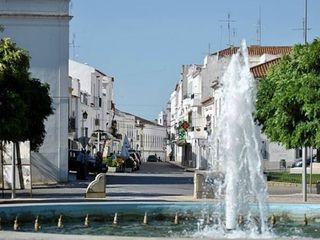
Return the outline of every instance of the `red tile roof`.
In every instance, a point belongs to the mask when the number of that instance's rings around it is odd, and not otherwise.
[[[291,52],[292,48],[293,47],[287,46],[267,46],[251,45],[253,46],[248,46],[248,52],[250,56],[251,56],[255,55],[260,56],[264,54],[279,55],[288,54]],[[219,57],[223,57],[230,56],[236,53],[239,48],[240,47],[231,47],[227,48],[212,54],[213,55],[217,55],[217,53]]]
[[[250,70],[253,74],[255,78],[261,78],[265,76],[266,76],[268,70],[270,66],[271,66],[277,63],[280,59],[281,58],[277,58],[272,60],[271,60],[267,62],[260,64],[250,68]]]

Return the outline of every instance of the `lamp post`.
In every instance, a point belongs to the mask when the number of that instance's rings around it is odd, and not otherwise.
[[[88,114],[85,110],[82,114],[82,122],[81,135],[83,142],[83,148],[85,148],[85,144],[86,145],[84,137],[85,137],[84,121],[87,119],[88,115]]]

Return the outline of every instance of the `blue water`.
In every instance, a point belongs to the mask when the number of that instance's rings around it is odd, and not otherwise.
[[[34,231],[34,220],[37,215],[42,226],[41,232],[51,233],[72,234],[107,235],[128,236],[163,237],[184,237],[193,236],[206,237],[211,236],[228,237],[226,233],[218,229],[213,216],[216,211],[224,211],[213,203],[177,202],[122,202],[118,203],[106,202],[78,202],[76,203],[59,203],[13,204],[4,204],[0,206],[0,214],[3,230],[12,230],[15,217],[18,216],[21,227],[21,231]],[[277,217],[277,222],[272,228],[270,225],[270,232],[271,236],[289,236],[312,237],[316,238],[320,236],[320,204],[281,204],[269,203],[269,212]],[[64,220],[64,229],[57,229],[57,222],[58,218],[62,213]],[[89,213],[90,227],[84,227],[84,218]],[[118,225],[112,225],[114,213],[118,213]],[[143,224],[143,218],[146,211],[148,214],[148,225]],[[174,217],[178,213],[179,217],[179,224],[174,224]],[[304,219],[305,213],[308,219],[308,225],[304,226]],[[239,236],[247,238],[248,237],[240,234]]]

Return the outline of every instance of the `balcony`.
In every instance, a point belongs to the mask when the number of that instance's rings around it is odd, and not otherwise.
[[[204,127],[200,127],[201,126],[197,127],[192,127],[193,131],[189,131],[188,134],[188,139],[203,139],[207,138],[207,133],[204,129]]]
[[[197,107],[202,106],[201,103],[201,98],[200,94],[194,93],[195,94],[191,94],[191,98],[190,103],[191,107]]]

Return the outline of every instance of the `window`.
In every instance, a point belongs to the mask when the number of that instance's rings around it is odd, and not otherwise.
[[[295,154],[296,156],[295,155],[296,159],[301,158],[302,158],[302,148],[298,148],[296,149],[295,150]]]

